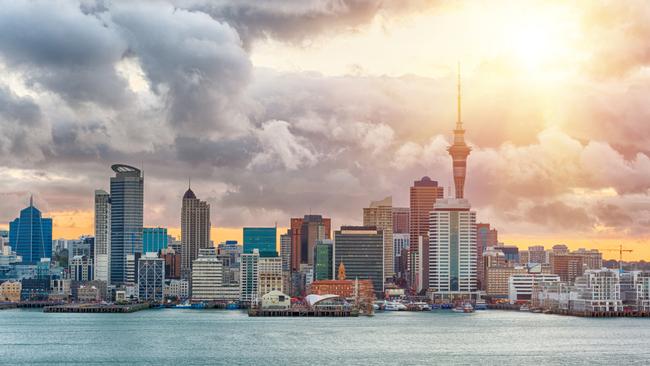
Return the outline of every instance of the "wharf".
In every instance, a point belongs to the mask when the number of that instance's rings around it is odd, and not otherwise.
[[[571,316],[584,317],[599,318],[622,317],[650,317],[650,311],[634,311],[630,310],[626,311],[581,311],[562,309],[553,309],[544,311],[545,314],[551,314]]]
[[[17,308],[17,304],[15,303],[8,302],[4,303],[0,303],[0,310],[10,309],[14,309]]]
[[[143,303],[138,304],[122,305],[83,304],[73,304],[54,306],[49,306],[44,308],[43,311],[47,313],[130,313],[147,309],[149,308],[149,304]]]
[[[250,308],[247,314],[252,317],[358,317],[360,312],[356,309],[317,310],[309,309],[294,309],[296,308],[288,309],[262,309]]]
[[[43,308],[53,306],[57,306],[65,304],[63,301],[24,301],[22,302],[16,303],[16,307],[19,308]]]

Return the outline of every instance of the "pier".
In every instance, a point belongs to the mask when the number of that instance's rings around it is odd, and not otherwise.
[[[122,305],[83,304],[73,304],[43,307],[43,312],[50,313],[130,313],[147,309],[149,308],[149,304],[143,303],[138,304]]]
[[[249,316],[254,317],[358,317],[360,312],[356,309],[317,310],[311,309],[260,309],[250,308],[248,314]]]

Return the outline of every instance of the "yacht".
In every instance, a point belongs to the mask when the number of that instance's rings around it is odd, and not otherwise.
[[[523,311],[526,312],[530,311],[530,309],[528,305],[525,304],[520,306],[519,311]]]
[[[468,302],[467,302],[463,304],[460,304],[452,309],[453,312],[462,313],[473,313],[474,311],[474,309],[472,305]]]
[[[485,301],[486,300],[478,299],[480,300],[476,300],[475,306],[475,310],[487,310],[487,305]]]
[[[412,304],[414,306],[415,310],[422,311],[430,311],[431,309],[431,308],[427,303],[423,302],[416,302]]]
[[[403,304],[398,302],[392,301],[386,301],[385,303],[384,310],[387,311],[402,311],[407,310],[407,307]]]

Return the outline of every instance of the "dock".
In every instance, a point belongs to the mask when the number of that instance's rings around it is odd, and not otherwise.
[[[0,303],[0,310],[13,309],[17,308],[17,304],[15,303],[7,302],[5,303]]]
[[[120,305],[89,304],[72,304],[52,306],[43,307],[43,312],[50,313],[130,313],[150,308],[148,303],[139,303],[138,304]]]
[[[319,310],[298,308],[286,309],[262,309],[250,308],[248,314],[249,316],[254,317],[358,317],[360,312],[356,309],[347,309],[325,310]]]

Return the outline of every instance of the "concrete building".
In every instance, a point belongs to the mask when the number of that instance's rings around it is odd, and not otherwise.
[[[384,240],[384,274],[385,278],[392,278],[395,272],[394,269],[393,231],[393,221],[392,198],[390,196],[380,201],[372,201],[369,207],[363,209],[363,226],[374,226],[383,232]]]
[[[434,297],[451,298],[470,296],[477,291],[477,263],[476,240],[476,212],[470,210],[470,203],[464,199],[441,199],[436,201],[430,216],[429,271],[429,287]]]
[[[241,258],[240,273],[240,303],[251,304],[256,303],[259,299],[259,290],[260,292],[259,283],[260,278],[259,275],[259,266],[260,256],[258,250],[254,250],[253,253],[247,254],[242,254]],[[280,264],[280,270],[281,268],[281,262]]]
[[[545,250],[544,246],[540,245],[528,246],[528,259],[526,263],[548,264],[549,262],[548,254]]]
[[[168,248],[161,250],[161,256],[165,263],[165,275],[166,279],[170,279],[179,280],[181,277],[181,254],[169,246]],[[186,280],[186,282],[190,282]]]
[[[111,167],[117,176],[110,178],[110,198],[111,206],[110,210],[111,216],[110,223],[111,227],[110,254],[110,278],[112,284],[119,285],[126,283],[126,263],[128,255],[142,254],[143,204],[144,179],[140,170],[131,166],[120,164],[116,164]]]
[[[585,271],[583,275],[575,279],[575,291],[578,295],[573,306],[573,310],[578,311],[601,312],[622,311],[623,307],[621,297],[619,272],[616,270],[602,268],[604,269],[590,270]]]
[[[289,229],[286,234],[282,234],[280,237],[280,256],[282,259],[282,263],[283,271],[291,271],[291,230]]]
[[[484,289],[484,284],[485,280],[483,270],[484,269],[483,262],[483,253],[488,248],[498,245],[498,233],[496,229],[491,228],[489,223],[477,223],[476,225],[477,231],[476,237],[477,259],[477,284],[479,289]]]
[[[429,225],[430,215],[436,200],[444,198],[444,188],[439,186],[437,181],[433,181],[429,177],[425,176],[420,180],[415,182],[410,188],[410,217],[409,215],[410,253],[416,253],[418,249],[418,245],[421,237],[423,253],[417,253],[422,262],[422,266],[418,269],[422,272],[422,282],[415,283],[418,277],[416,276],[415,263],[414,262],[409,270],[411,273],[411,288],[428,288],[429,266]]]
[[[527,274],[528,272],[526,268],[522,266],[509,266],[505,265],[503,266],[490,266],[486,267],[485,276],[486,281],[485,284],[485,289],[486,295],[495,298],[508,298],[510,290],[510,279],[513,275],[522,274]]]
[[[384,281],[385,277],[383,264],[384,248],[384,241],[383,232],[375,226],[342,226],[341,229],[335,232],[334,251],[335,262],[334,265],[336,269],[343,263],[348,277],[363,280],[371,280],[375,291],[379,297],[384,291]]]
[[[171,279],[164,287],[164,298],[174,298],[180,300],[184,300],[189,298],[189,282],[186,280],[175,279]]]
[[[111,224],[111,205],[110,194],[103,190],[96,190],[94,193],[94,215],[95,240],[94,267],[94,279],[103,281],[107,283],[111,283],[110,278],[110,262]]]
[[[141,301],[156,302],[163,302],[163,293],[165,274],[165,263],[163,258],[159,258],[155,252],[148,252],[139,258],[138,263],[138,296]]]
[[[300,271],[300,264],[307,264],[313,267],[314,250],[317,240],[328,239],[332,239],[331,234],[331,219],[322,217],[321,215],[311,215],[306,215],[302,218],[291,218],[290,224],[291,236],[291,270],[295,272]]]
[[[261,299],[262,296],[272,291],[276,291],[283,292],[283,282],[282,261],[280,257],[260,257],[258,260],[258,290],[257,299]]]
[[[70,261],[70,271],[71,279],[77,281],[92,281],[94,272],[93,269],[93,262],[88,256],[82,255],[75,255]]]
[[[410,211],[410,207],[392,207],[393,217],[393,234],[409,234]]]
[[[579,248],[578,250],[571,252],[571,255],[575,255],[583,257],[583,264],[585,269],[601,269],[603,266],[602,258],[602,254],[596,249],[591,249]]]
[[[621,298],[625,307],[629,307],[639,311],[650,311],[650,272],[646,271],[632,271],[621,273],[620,276]]]
[[[556,252],[554,246],[554,251],[550,258],[551,272],[560,276],[561,281],[572,284],[577,277],[581,276],[584,272],[584,259],[582,255],[576,255],[568,254],[564,251]]]
[[[191,298],[195,301],[213,301],[218,300],[219,296],[218,291],[219,287],[223,286],[223,265],[222,261],[218,259],[215,248],[206,248],[199,251],[197,260],[196,258],[192,264],[191,281]]]
[[[513,273],[508,280],[508,298],[511,303],[520,302],[531,302],[535,288],[542,283],[556,283],[560,281],[560,277],[554,274],[532,273],[521,272],[519,273]]]
[[[277,310],[285,310],[291,308],[291,297],[278,290],[274,290],[264,294],[261,298],[261,305],[262,309]]]
[[[182,247],[181,254],[181,278],[190,280],[192,272],[192,265],[198,257],[199,251],[210,247],[210,231],[211,227],[210,214],[210,206],[207,202],[199,200],[189,187],[182,198],[181,219],[181,243]]]
[[[138,275],[138,261],[141,257],[141,253],[137,253],[133,254],[130,254],[125,257],[123,284],[133,285],[137,283]]]
[[[22,286],[20,281],[7,281],[0,283],[0,302],[19,302],[21,299],[21,294]]]
[[[102,300],[102,296],[100,288],[89,283],[87,283],[79,286],[76,291],[76,301],[82,303],[94,302],[98,302]]]

